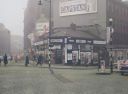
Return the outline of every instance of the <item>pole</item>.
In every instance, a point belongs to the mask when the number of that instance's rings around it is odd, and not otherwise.
[[[112,48],[110,48],[110,73],[113,73],[113,63],[112,60],[113,62],[112,52]],[[110,44],[112,47],[112,25],[110,28]]]
[[[50,57],[51,53],[50,54],[51,50],[50,45],[51,42],[50,39],[51,41],[51,29],[52,31],[51,22],[52,24],[51,16],[52,12],[51,14],[51,0],[49,0],[49,27],[48,40],[48,58],[49,68],[51,68],[51,55]],[[41,5],[42,5],[41,0],[39,0],[38,4]]]
[[[110,73],[113,73],[113,60],[112,57],[113,59],[112,54],[112,48],[110,47]],[[111,18],[109,19],[110,29],[110,46],[113,46],[112,45],[112,27],[113,19]]]
[[[48,40],[48,51],[49,63],[49,68],[51,68],[51,55],[50,57],[51,53],[50,54],[51,50],[50,46],[51,40],[51,28],[52,30],[51,25],[51,21],[52,23],[51,18],[51,0],[49,2],[50,7],[49,5],[49,31],[48,35],[49,33]]]
[[[80,45],[78,45],[78,65],[80,65]]]

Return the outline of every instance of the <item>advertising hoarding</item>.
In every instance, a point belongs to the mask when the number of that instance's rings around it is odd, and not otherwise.
[[[49,23],[47,22],[39,22],[41,23],[37,23],[36,26],[36,30],[39,36],[43,35],[45,33],[49,32]]]
[[[97,0],[60,0],[59,5],[59,10],[60,16],[64,16],[75,15],[82,14],[93,13],[97,12]]]

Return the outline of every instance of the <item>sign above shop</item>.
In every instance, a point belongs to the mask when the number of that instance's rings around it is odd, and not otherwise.
[[[94,40],[93,43],[96,44],[106,44],[106,41],[100,41]]]
[[[50,41],[53,43],[62,43],[63,41],[63,39],[51,39]]]
[[[76,43],[86,43],[86,40],[76,40]]]
[[[93,13],[97,12],[97,0],[60,0],[59,5],[60,16],[64,16],[75,15],[82,14]]]

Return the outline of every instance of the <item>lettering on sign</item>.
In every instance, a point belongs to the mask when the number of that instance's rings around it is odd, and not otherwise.
[[[63,39],[51,39],[51,42],[63,42]]]
[[[69,40],[69,42],[74,42],[74,40]]]
[[[86,40],[76,40],[76,43],[86,43]]]
[[[60,16],[64,16],[73,15],[81,14],[92,13],[97,12],[97,0],[60,0],[59,4]]]
[[[94,40],[93,43],[96,44],[106,44],[106,41],[100,41]]]
[[[87,43],[91,43],[93,42],[88,40]]]

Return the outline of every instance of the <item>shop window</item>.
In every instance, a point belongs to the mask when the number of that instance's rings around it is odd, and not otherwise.
[[[89,52],[90,52],[92,47],[90,47],[92,46],[88,44],[86,45],[85,46],[85,50]]]
[[[68,44],[67,47],[68,50],[72,50],[72,45],[70,44]]]
[[[73,48],[72,46],[73,50],[78,50],[78,45],[74,44],[73,43]]]
[[[80,49],[81,51],[85,51],[85,45],[80,45]]]

